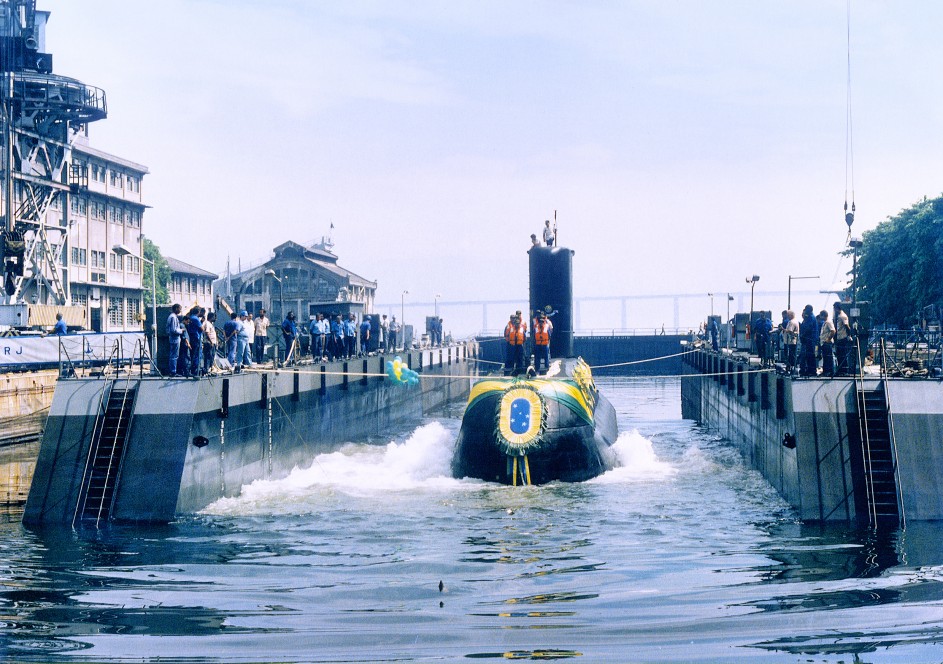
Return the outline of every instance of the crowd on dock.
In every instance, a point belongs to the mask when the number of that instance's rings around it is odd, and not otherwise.
[[[322,363],[388,353],[404,349],[403,326],[393,315],[388,322],[386,314],[378,318],[364,315],[359,322],[355,313],[332,315],[318,312],[304,328],[300,325],[293,310],[287,313],[279,329],[284,346],[270,343],[269,334],[272,323],[265,309],[260,309],[255,315],[245,310],[233,311],[221,328],[217,328],[216,314],[196,305],[184,314],[181,304],[174,304],[166,322],[169,349],[167,370],[170,377],[199,377],[208,374],[216,368],[231,369],[236,372],[266,362],[270,348],[274,346],[273,362],[289,365],[305,360]],[[429,323],[429,341],[431,346],[442,346],[442,318],[435,316]]]
[[[762,311],[751,321],[749,329],[753,350],[760,359],[761,366],[770,367],[777,361],[782,364],[786,371],[801,376],[846,376],[855,374],[858,361],[854,340],[854,333],[841,303],[837,301],[833,306],[833,314],[831,318],[828,311],[823,309],[816,315],[812,305],[806,305],[801,313],[801,321],[796,321],[796,313],[792,310],[782,310],[782,320],[776,325]],[[707,327],[707,333],[713,350],[719,351],[718,337],[719,328],[716,320],[712,318]]]

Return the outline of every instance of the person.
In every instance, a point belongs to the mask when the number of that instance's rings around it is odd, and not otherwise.
[[[397,347],[399,334],[401,330],[402,326],[396,319],[395,315],[393,315],[389,327],[389,352],[395,352]]]
[[[834,326],[836,331],[835,338],[837,365],[837,371],[836,375],[842,376],[851,374],[854,369],[851,362],[851,355],[852,345],[851,330],[847,314],[842,310],[840,302],[835,302],[833,306],[834,312]]]
[[[532,243],[531,248],[540,246],[540,244],[537,238],[536,234],[531,234],[530,238]]]
[[[444,344],[443,337],[443,319],[439,316],[437,320],[437,325],[438,341],[440,346]]]
[[[244,330],[246,338],[246,345],[243,364],[247,366],[250,366],[254,364],[253,359],[255,352],[255,345],[254,341],[255,337],[255,327],[252,313],[247,311],[244,321]]]
[[[835,370],[833,352],[833,348],[836,330],[834,324],[829,320],[829,316],[827,310],[822,310],[819,314],[819,319],[821,323],[819,339],[822,359],[822,375],[829,377],[834,376]]]
[[[61,313],[56,313],[56,322],[53,330],[53,334],[60,336],[67,335],[67,326],[65,322]]]
[[[359,334],[360,356],[365,358],[368,354],[369,348],[369,341],[371,334],[371,326],[370,319],[365,315],[362,320],[359,327]]]
[[[182,337],[185,331],[180,321],[179,316],[182,310],[182,306],[176,302],[172,307],[166,323],[166,331],[169,341],[168,372],[170,377],[176,377],[178,374],[178,365],[181,347]]]
[[[797,348],[799,333],[799,326],[795,319],[795,313],[791,310],[787,310],[787,316],[788,320],[782,334],[785,353],[784,360],[787,372],[791,373],[796,366],[797,354]]]
[[[207,375],[214,366],[217,342],[217,334],[215,325],[216,317],[216,313],[211,311],[207,314],[203,324],[203,362],[202,375]]]
[[[319,329],[321,354],[319,360],[323,361],[327,359],[329,351],[328,350],[329,341],[331,333],[331,323],[328,316],[322,313],[320,317],[318,329]]]
[[[330,326],[331,333],[330,348],[330,361],[342,358],[344,350],[344,327],[341,315],[336,315]]]
[[[550,353],[549,349],[549,345],[553,330],[552,324],[547,317],[545,313],[541,312],[538,318],[534,320],[533,327],[533,336],[535,351],[535,370],[539,373],[545,373],[549,368]],[[543,371],[541,371],[541,365],[543,365]]]
[[[292,364],[294,357],[294,347],[298,332],[297,326],[295,322],[295,315],[293,311],[289,311],[286,316],[282,324],[282,330],[285,347],[285,358],[286,364]]]
[[[311,340],[311,355],[314,360],[319,360],[323,355],[323,339],[320,332],[321,327],[320,324],[322,316],[319,312],[309,323],[309,333]]]
[[[227,357],[231,367],[235,367],[236,362],[237,340],[237,335],[240,324],[238,320],[238,312],[232,311],[230,315],[230,320],[225,323],[223,327],[224,339],[226,349]]]
[[[708,329],[712,350],[716,353],[719,349],[718,340],[719,331],[716,319],[711,318],[708,325]]]
[[[381,315],[381,321],[379,327],[378,352],[384,353],[388,352],[389,328],[389,324],[387,320],[387,315]]]
[[[526,324],[522,323],[520,315],[511,315],[504,332],[504,337],[506,341],[505,375],[517,374],[523,371],[524,356],[523,352],[526,335]]]
[[[199,377],[200,371],[202,348],[203,321],[200,317],[201,308],[195,305],[188,313],[185,322],[189,345],[189,363],[187,367],[187,374],[191,377]]]
[[[769,350],[768,350],[772,325],[770,321],[766,318],[765,312],[760,312],[758,318],[753,322],[752,329],[753,335],[756,345],[757,354],[761,362],[761,366],[766,366],[769,362]]]
[[[263,308],[259,310],[253,322],[254,328],[255,362],[262,363],[265,357],[265,350],[267,339],[268,329],[270,322],[266,314],[266,310]]]
[[[356,354],[357,327],[355,314],[350,313],[347,318],[344,324],[345,346],[345,355],[347,359],[353,358]]]
[[[789,322],[789,314],[788,310],[783,310],[781,313],[781,322],[777,327],[775,331],[777,335],[778,356],[781,362],[785,364],[786,362],[786,350],[784,342],[784,331]]]
[[[547,247],[553,246],[555,239],[555,234],[553,230],[550,225],[550,220],[545,220],[545,227],[543,230],[543,239]]]
[[[236,369],[240,371],[243,367],[252,366],[250,336],[250,328],[254,335],[254,327],[251,321],[251,315],[245,310],[240,311],[240,318],[241,326],[237,333],[237,360]]]
[[[809,377],[817,375],[817,366],[816,357],[820,334],[817,320],[813,313],[813,307],[807,304],[804,308],[802,314],[802,322],[799,326],[799,337],[801,344],[800,375]]]

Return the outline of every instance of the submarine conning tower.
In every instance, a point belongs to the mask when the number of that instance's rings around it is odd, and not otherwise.
[[[529,303],[530,307],[529,326],[540,312],[546,313],[553,325],[553,333],[550,340],[550,356],[555,357],[573,357],[573,309],[572,266],[574,251],[564,247],[533,246],[529,251]]]

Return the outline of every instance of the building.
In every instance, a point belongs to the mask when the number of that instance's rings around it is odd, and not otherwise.
[[[63,216],[69,229],[66,268],[69,295],[72,304],[87,308],[88,328],[98,332],[142,330],[142,276],[145,265],[142,259],[142,219],[147,206],[143,203],[142,182],[148,171],[147,167],[88,146],[88,134],[82,132],[73,143],[72,184],[68,193],[60,197]]]
[[[166,285],[168,301],[161,304],[169,304],[180,303],[185,311],[194,306],[204,307],[208,310],[214,309],[213,290],[213,282],[220,276],[171,257],[164,257],[172,273],[168,284]]]
[[[338,314],[355,313],[360,314],[373,312],[377,284],[338,265],[338,256],[331,252],[333,245],[323,238],[321,242],[309,247],[290,241],[273,248],[274,256],[263,264],[215,281],[214,288],[221,301],[235,310],[244,309],[254,312],[265,307],[271,320],[280,321],[288,311],[294,311],[300,322],[308,321],[318,312]]]

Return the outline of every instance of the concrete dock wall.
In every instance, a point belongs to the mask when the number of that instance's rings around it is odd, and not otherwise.
[[[331,450],[345,442],[387,442],[389,433],[420,423],[421,419],[453,399],[466,398],[469,392],[477,347],[473,344],[418,350],[399,355],[423,377],[418,385],[396,384],[384,376],[386,358],[380,357],[215,376],[198,380],[133,377],[127,384],[138,389],[111,515],[114,519],[132,521],[169,521],[177,514],[197,511],[220,497],[238,495],[242,486],[258,479],[275,479],[286,476],[294,467],[310,465],[316,455]],[[73,379],[59,382],[24,516],[26,523],[71,523],[79,499],[94,427],[109,380]],[[114,380],[116,390],[125,386],[126,378]]]
[[[682,385],[682,415],[711,427],[736,444],[747,463],[763,475],[806,521],[854,521],[867,518],[860,433],[855,380],[850,378],[795,378],[764,370],[739,358],[700,350],[685,355]],[[943,385],[940,381],[868,378],[864,379],[864,388],[871,391],[883,385],[890,403],[890,419],[896,438],[901,501],[906,519],[943,519]],[[793,449],[783,444],[786,440],[796,443]]]

